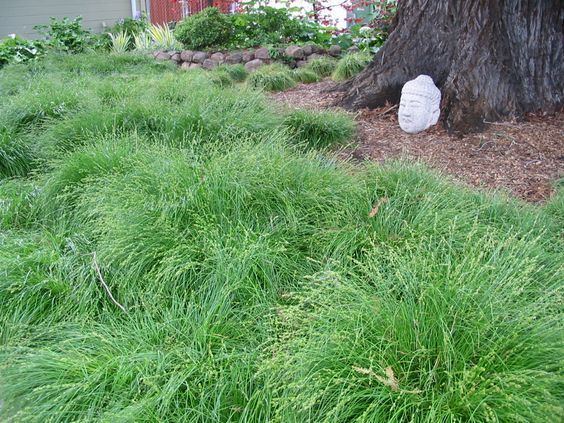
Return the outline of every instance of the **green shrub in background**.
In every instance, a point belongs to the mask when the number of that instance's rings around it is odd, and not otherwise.
[[[59,20],[51,16],[49,25],[38,25],[33,28],[47,36],[49,45],[56,49],[71,53],[79,53],[85,51],[92,43],[94,39],[92,33],[88,30],[82,27],[82,17],[79,16],[72,20],[66,17]]]
[[[341,81],[352,78],[362,71],[371,61],[372,57],[369,53],[363,52],[357,53],[350,53],[346,55],[338,61],[337,65],[331,77],[336,81]]]
[[[29,61],[35,59],[44,53],[45,48],[43,43],[40,41],[28,40],[18,37],[13,38],[7,38],[0,41],[0,67],[9,63],[20,63]]]
[[[226,45],[230,41],[232,34],[232,25],[230,19],[216,8],[211,7],[188,17],[176,25],[174,32],[176,39],[189,49],[204,49],[210,47]]]
[[[293,77],[292,72],[288,67],[280,64],[273,64],[271,65],[263,66],[250,75],[247,80],[248,84],[252,87],[274,92],[281,91],[294,87],[297,84]]]

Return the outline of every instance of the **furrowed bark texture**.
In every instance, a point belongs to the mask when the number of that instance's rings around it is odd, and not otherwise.
[[[441,119],[450,132],[466,133],[482,129],[485,122],[541,110],[551,112],[562,109],[564,102],[564,59],[563,55],[564,31],[564,7],[561,0],[399,0],[395,28],[382,48],[375,56],[373,62],[359,75],[341,86],[346,93],[342,101],[342,106],[352,109],[380,107],[387,102],[398,103],[403,84],[421,74],[430,75],[442,92]]]

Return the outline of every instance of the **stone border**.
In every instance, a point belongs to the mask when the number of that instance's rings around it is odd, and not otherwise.
[[[169,60],[177,64],[183,69],[188,69],[201,68],[210,70],[222,64],[244,64],[247,71],[253,71],[266,64],[277,62],[282,62],[293,68],[305,66],[310,61],[321,57],[328,56],[337,58],[341,57],[342,51],[341,47],[337,45],[333,45],[326,49],[314,44],[309,44],[304,46],[292,45],[285,48],[277,48],[278,52],[278,57],[284,57],[283,61],[277,58],[275,59],[271,57],[271,50],[265,47],[228,52],[221,51],[211,52],[185,50],[181,51],[157,51],[153,53],[154,58],[158,60],[165,61]],[[358,51],[357,47],[351,47],[348,52]]]

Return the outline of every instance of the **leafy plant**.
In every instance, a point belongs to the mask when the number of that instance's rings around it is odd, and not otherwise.
[[[152,50],[153,43],[152,42],[152,35],[147,31],[145,31],[134,35],[134,47],[136,51],[143,52],[148,52]]]
[[[131,38],[132,37],[122,30],[122,32],[115,34],[110,33],[109,35],[111,39],[112,43],[112,52],[120,54],[124,53],[128,50]]]
[[[341,81],[349,79],[361,72],[370,62],[372,60],[372,56],[365,52],[361,52],[357,53],[351,53],[347,54],[342,58],[338,62],[336,67],[331,77],[336,81]]]
[[[168,26],[164,25],[150,25],[148,31],[151,37],[154,50],[155,49],[170,50],[174,50],[180,47],[176,39],[172,30]]]
[[[66,17],[59,20],[51,16],[49,25],[40,25],[33,27],[48,37],[48,44],[54,48],[63,51],[71,53],[76,53],[83,52],[89,45],[92,41],[92,35],[90,31],[82,27],[82,17],[79,16],[72,20]]]
[[[226,44],[230,41],[232,34],[232,27],[231,20],[214,7],[210,7],[196,14],[190,16],[176,25],[174,32],[175,37],[179,41],[187,48],[196,50],[216,46],[221,46]]]
[[[44,53],[45,49],[44,44],[40,41],[36,41],[26,40],[19,37],[12,37],[0,40],[0,67],[9,63],[21,63],[36,59]]]

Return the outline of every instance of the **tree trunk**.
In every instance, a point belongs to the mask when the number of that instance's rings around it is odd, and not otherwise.
[[[346,92],[341,104],[350,109],[382,107],[386,102],[398,103],[403,84],[421,74],[430,75],[442,92],[441,119],[450,132],[466,133],[482,129],[487,122],[540,110],[552,112],[561,109],[564,103],[564,83],[563,32],[564,8],[559,0],[399,0],[395,26],[386,43],[375,56],[373,62],[359,75],[341,86]]]

